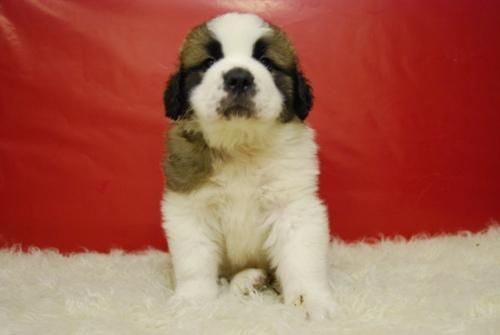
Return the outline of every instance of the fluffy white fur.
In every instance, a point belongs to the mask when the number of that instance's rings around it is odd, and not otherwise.
[[[208,146],[224,150],[231,158],[217,164],[208,183],[187,194],[167,191],[162,204],[163,215],[175,270],[176,298],[196,300],[216,299],[219,291],[217,283],[221,268],[232,274],[252,267],[275,271],[286,304],[304,304],[308,314],[313,320],[331,316],[335,306],[327,280],[327,250],[329,235],[326,209],[317,196],[317,182],[318,168],[313,131],[302,122],[282,123],[279,119],[284,99],[266,67],[251,57],[255,41],[270,29],[267,24],[255,15],[232,13],[213,19],[207,26],[221,43],[224,54],[205,74],[202,81],[192,92],[190,101]],[[253,99],[256,109],[256,118],[225,120],[217,111],[220,101],[228,94],[223,88],[223,73],[240,66],[252,73],[257,93]],[[234,279],[233,288],[258,286],[266,275],[260,270],[255,269]]]
[[[62,335],[101,335],[246,334],[263,335],[267,334],[414,335],[498,335],[500,327],[500,228],[496,227],[482,234],[465,234],[409,241],[386,240],[379,244],[345,244],[335,240],[330,249],[330,280],[335,288],[334,295],[339,306],[331,321],[307,321],[301,307],[284,306],[271,290],[255,293],[248,297],[234,297],[227,284],[223,284],[220,298],[213,302],[196,304],[180,303],[172,301],[173,287],[171,259],[166,253],[157,251],[131,254],[115,251],[108,255],[87,253],[64,256],[54,251],[33,251],[27,255],[10,250],[0,250],[0,335],[30,335],[39,334]]]
[[[267,24],[262,19],[255,15],[242,13],[229,13],[215,18],[208,23],[208,29],[215,34],[216,38],[221,42],[223,50],[225,56],[241,55],[245,57],[251,56],[254,42],[263,35],[267,33],[270,29]]]
[[[316,195],[316,180],[318,169],[312,130],[298,124],[290,124],[275,131],[264,143],[268,146],[264,154],[257,156],[243,151],[235,162],[223,164],[212,179],[213,185],[203,187],[189,195],[167,192],[162,206],[175,268],[178,294],[182,297],[212,299],[217,296],[218,268],[222,261],[221,256],[224,247],[230,267],[238,269],[255,260],[262,264],[269,257],[282,285],[285,303],[294,304],[302,296],[311,318],[326,317],[332,310],[334,301],[329,294],[326,269],[326,253],[329,233],[325,208]]]

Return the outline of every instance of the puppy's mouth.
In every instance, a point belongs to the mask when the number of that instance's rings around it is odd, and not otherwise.
[[[251,118],[255,116],[255,104],[252,98],[248,96],[244,96],[238,95],[236,96],[230,95],[221,100],[218,107],[217,111],[219,115],[226,119],[239,118]]]

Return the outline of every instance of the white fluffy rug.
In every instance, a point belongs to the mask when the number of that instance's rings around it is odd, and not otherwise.
[[[270,290],[246,299],[232,297],[225,286],[220,300],[210,304],[198,305],[177,305],[168,301],[172,293],[171,266],[167,253],[151,251],[138,254],[128,254],[118,251],[106,255],[93,253],[76,254],[68,257],[53,251],[35,251],[25,254],[10,250],[0,251],[0,334],[25,335],[94,334],[112,335],[117,334],[319,334],[417,334],[421,335],[442,334],[472,334],[477,335],[500,334],[500,227],[493,227],[483,233],[415,239],[409,242],[389,240],[376,244],[345,244],[335,240],[331,249],[331,280],[338,303],[338,313],[332,321],[314,322],[305,320],[303,312],[298,308],[283,306]]]

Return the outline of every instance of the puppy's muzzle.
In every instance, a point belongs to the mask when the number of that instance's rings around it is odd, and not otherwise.
[[[241,67],[237,67],[230,70],[223,75],[224,85],[224,90],[230,94],[239,95],[250,92],[254,89],[254,79],[253,75],[249,71]]]

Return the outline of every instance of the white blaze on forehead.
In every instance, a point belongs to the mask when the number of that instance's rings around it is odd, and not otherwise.
[[[225,56],[234,55],[252,56],[254,43],[265,34],[272,30],[271,29],[268,24],[259,17],[252,14],[230,13],[215,18],[207,23],[208,29],[214,34],[216,38],[222,45],[223,53]]]

